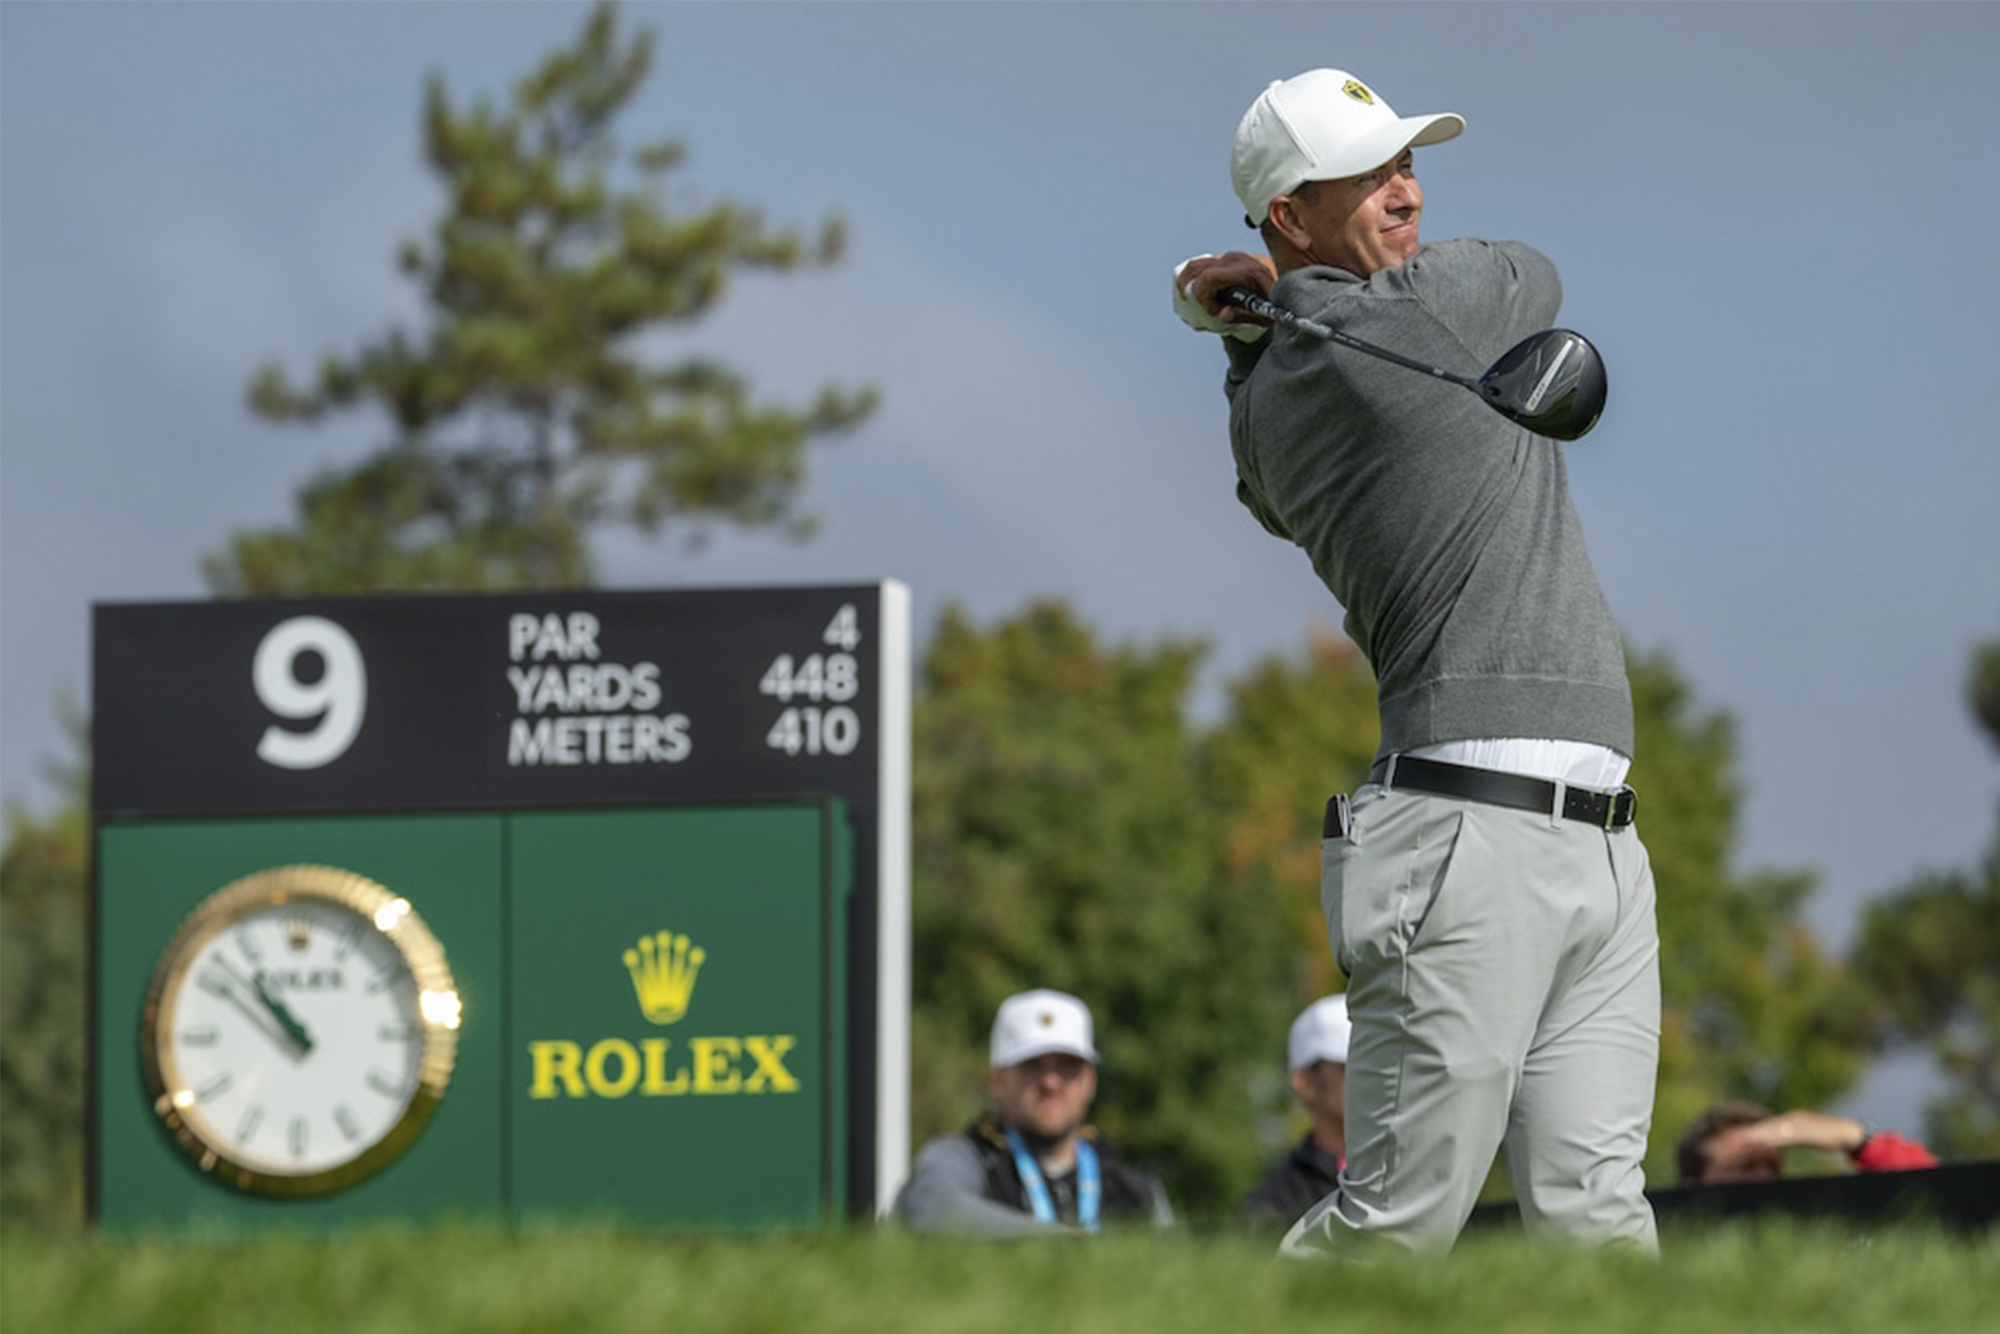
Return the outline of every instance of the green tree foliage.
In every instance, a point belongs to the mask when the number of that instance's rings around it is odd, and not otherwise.
[[[1931,1147],[1946,1158],[2000,1158],[2000,823],[1980,866],[1969,872],[1925,873],[1868,906],[1856,948],[1856,965],[1874,992],[1886,998],[1888,1008],[1880,1035],[1885,1046],[1928,1049],[1946,1078],[1947,1091],[1927,1109],[1926,1137]],[[1971,710],[1990,740],[2000,747],[2000,641],[1976,650],[1966,690]]]
[[[1889,1004],[1882,1035],[1886,1045],[1928,1049],[1946,1079],[1947,1091],[1926,1109],[1926,1141],[1941,1156],[1956,1159],[2000,1158],[2000,840],[1979,867],[1972,872],[1923,874],[1867,909],[1857,950],[1857,966]]]
[[[1282,1078],[1284,1028],[1300,1004],[1345,986],[1328,954],[1319,901],[1319,828],[1325,796],[1362,783],[1377,743],[1373,680],[1363,659],[1339,636],[1317,637],[1298,659],[1270,657],[1227,686],[1226,716],[1202,733],[1183,722],[1186,686],[1200,654],[1187,644],[1105,652],[1060,604],[1043,604],[984,633],[949,614],[928,659],[916,720],[916,1124],[925,1135],[962,1122],[983,1086],[985,1031],[999,998],[1029,984],[1062,985],[1098,1005],[1107,1041],[1106,1128],[1168,1168],[1174,1191],[1194,1211],[1226,1208],[1270,1145],[1257,1132],[1288,1109]],[[1867,1053],[1868,1001],[1799,916],[1812,885],[1808,874],[1733,872],[1739,794],[1731,720],[1699,709],[1692,690],[1664,655],[1632,657],[1643,828],[1659,884],[1665,1014],[1651,1178],[1671,1181],[1672,1143],[1685,1123],[1716,1098],[1749,1096],[1781,1105],[1817,1105],[1850,1087]],[[1123,1055],[1143,1051],[1146,1069],[1129,1069]]]
[[[1060,603],[1044,603],[983,633],[951,612],[928,654],[916,724],[915,1127],[920,1136],[955,1128],[974,1108],[985,1078],[984,1036],[999,998],[1044,983],[1078,992],[1098,1009],[1108,1059],[1101,1119],[1107,1130],[1164,1168],[1181,1203],[1193,1213],[1227,1209],[1271,1147],[1257,1132],[1287,1107],[1282,1081],[1284,1028],[1302,1003],[1345,986],[1329,957],[1319,903],[1319,824],[1326,795],[1362,782],[1377,742],[1373,678],[1350,644],[1330,634],[1309,644],[1300,659],[1269,658],[1229,685],[1226,716],[1204,732],[1185,722],[1186,689],[1201,652],[1185,643],[1105,651]],[[1868,1002],[1799,916],[1812,884],[1806,873],[1733,873],[1738,790],[1730,719],[1698,710],[1692,690],[1664,656],[1633,656],[1632,673],[1641,757],[1632,779],[1644,795],[1641,822],[1659,884],[1666,1017],[1650,1176],[1671,1181],[1672,1143],[1685,1123],[1716,1098],[1749,1096],[1784,1105],[1816,1105],[1849,1088],[1867,1054]]]
[[[2000,747],[2000,640],[1975,649],[1967,686],[1968,702],[1979,725],[1996,747]]]
[[[388,418],[394,439],[350,471],[326,471],[301,492],[297,527],[240,533],[203,567],[209,586],[224,595],[565,586],[591,582],[590,533],[621,524],[650,535],[677,520],[694,536],[708,520],[807,532],[811,520],[794,512],[810,438],[855,427],[875,406],[874,392],[825,388],[803,409],[758,403],[737,373],[697,355],[669,365],[647,359],[664,329],[700,318],[724,296],[733,270],[784,271],[835,264],[844,248],[841,224],[829,218],[812,238],[766,225],[756,210],[725,201],[691,213],[668,208],[664,178],[685,156],[678,141],[649,142],[621,159],[611,126],[647,76],[653,51],[649,32],[621,41],[612,4],[593,8],[575,45],[551,55],[516,87],[507,106],[455,106],[440,75],[430,78],[423,107],[426,156],[449,201],[427,244],[407,243],[399,262],[429,303],[428,328],[392,331],[347,359],[325,357],[314,383],[298,388],[275,363],[260,370],[249,391],[253,410],[275,422],[312,422],[334,412],[372,404]]]
[[[1092,1006],[1104,1062],[1096,1120],[1128,1156],[1161,1170],[1181,1210],[1198,1214],[1228,1207],[1260,1167],[1261,1149],[1249,1134],[1253,1078],[1282,1037],[1293,995],[1281,920],[1258,904],[1242,901],[1217,861],[1216,816],[1203,800],[1185,717],[1188,691],[1203,649],[1187,642],[1108,650],[1062,605],[1050,601],[983,632],[949,609],[925,657],[914,724],[914,1133],[920,1138],[957,1129],[977,1109],[985,1085],[986,1039],[997,1003],[1015,990],[1044,985],[1074,992]]]
[[[1686,1124],[1717,1099],[1746,1098],[1774,1106],[1817,1106],[1850,1088],[1866,1058],[1871,1006],[1840,961],[1828,953],[1800,913],[1814,885],[1809,872],[1732,872],[1741,790],[1735,771],[1734,727],[1727,715],[1699,711],[1692,689],[1664,655],[1630,655],[1638,751],[1630,781],[1640,793],[1639,824],[1655,872],[1662,953],[1663,1026],[1659,1086],[1648,1166],[1650,1180],[1673,1180],[1672,1145]]]
[[[1293,958],[1289,997],[1293,1010],[1345,988],[1328,946],[1320,895],[1320,837],[1326,798],[1336,791],[1352,792],[1365,781],[1379,738],[1374,677],[1364,658],[1346,637],[1327,632],[1313,635],[1299,660],[1273,655],[1253,665],[1242,679],[1227,684],[1228,713],[1203,742],[1202,775],[1207,803],[1220,818],[1218,854],[1224,875],[1249,904],[1284,921]],[[1271,1044],[1274,1054],[1282,1050],[1282,1032]]]
[[[0,1046],[0,1223],[64,1230],[80,1226],[84,1212],[86,905],[88,817],[82,768],[57,774],[65,798],[52,814],[39,818],[16,806],[6,812],[6,848],[0,856],[0,1032],[6,1035]]]
[[[1282,932],[1278,950],[1266,964],[1285,989],[1286,1010],[1277,1027],[1255,1036],[1264,1065],[1253,1088],[1254,1135],[1267,1160],[1292,1147],[1309,1125],[1285,1078],[1285,1033],[1291,1017],[1306,1004],[1346,988],[1328,945],[1320,892],[1320,838],[1326,798],[1335,791],[1352,792],[1365,780],[1379,737],[1374,675],[1353,643],[1335,632],[1313,633],[1300,657],[1269,655],[1226,686],[1227,712],[1201,741],[1199,767],[1205,802],[1216,817],[1220,875],[1242,911],[1268,914]]]

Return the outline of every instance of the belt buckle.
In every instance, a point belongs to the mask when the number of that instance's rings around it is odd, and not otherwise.
[[[1629,787],[1622,787],[1615,792],[1607,794],[1604,822],[1605,831],[1610,832],[1632,822],[1636,812],[1637,792]],[[1621,803],[1625,811],[1627,817],[1622,822],[1618,819]]]

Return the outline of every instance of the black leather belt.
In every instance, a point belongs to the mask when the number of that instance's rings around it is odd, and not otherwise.
[[[1528,811],[1548,812],[1553,810],[1558,783],[1542,779],[1399,754],[1378,760],[1370,771],[1370,781],[1397,789],[1409,789]],[[1561,815],[1605,829],[1616,829],[1631,825],[1636,815],[1637,793],[1628,787],[1605,791],[1563,785]]]

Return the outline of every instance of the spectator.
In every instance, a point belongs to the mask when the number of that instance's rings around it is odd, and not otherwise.
[[[1677,1146],[1677,1165],[1681,1186],[1780,1179],[1785,1175],[1782,1151],[1795,1147],[1842,1154],[1860,1171],[1871,1172],[1933,1167],[1940,1161],[1920,1144],[1890,1132],[1872,1130],[1856,1119],[1809,1110],[1795,1110],[1775,1115],[1757,1104],[1727,1101],[1711,1108],[1688,1127]]]
[[[1296,1148],[1271,1167],[1262,1180],[1244,1197],[1238,1212],[1248,1220],[1288,1225],[1338,1185],[1338,1174],[1345,1161],[1345,1084],[1350,1032],[1345,995],[1335,995],[1319,1000],[1299,1014],[1291,1026],[1288,1047],[1290,1083],[1297,1100],[1310,1118],[1311,1126]]]
[[[1175,1221],[1164,1189],[1155,1178],[1117,1162],[1108,1145],[1085,1122],[1097,1089],[1097,1056],[1090,1010],[1074,996],[1051,990],[1034,990],[1011,996],[1000,1005],[991,1034],[989,1088],[994,1107],[961,1133],[935,1138],[924,1145],[895,1204],[895,1213],[914,1230],[994,1236],[1097,1231],[1101,1225],[1132,1221],[1166,1227]]]

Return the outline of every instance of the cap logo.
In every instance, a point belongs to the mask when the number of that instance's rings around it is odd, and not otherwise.
[[[1052,1027],[1055,1021],[1055,1017],[1053,1012],[1044,1010],[1038,1016],[1038,1021],[1041,1026],[1045,1028]]]
[[[1343,84],[1342,91],[1353,100],[1368,105],[1374,105],[1375,99],[1371,91],[1364,85],[1357,80],[1350,78]]]

